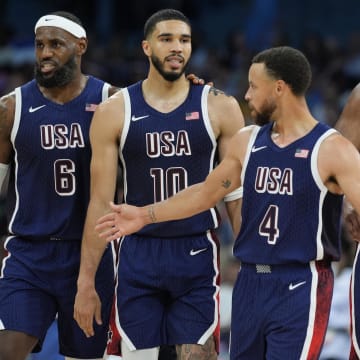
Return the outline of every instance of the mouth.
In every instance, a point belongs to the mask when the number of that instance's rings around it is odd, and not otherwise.
[[[56,67],[54,63],[46,62],[44,62],[40,64],[40,67],[41,73],[46,74],[50,73],[55,70]]]
[[[178,56],[170,56],[166,58],[166,62],[170,65],[172,69],[177,69],[181,67],[184,62],[184,59],[182,57]]]

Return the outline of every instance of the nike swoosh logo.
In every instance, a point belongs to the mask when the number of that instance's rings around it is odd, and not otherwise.
[[[304,285],[306,282],[307,281],[303,281],[295,284],[291,283],[289,285],[289,290],[291,291],[295,289],[300,286]]]
[[[266,146],[264,146],[256,147],[254,145],[251,151],[253,153],[255,153],[256,152],[264,149],[268,147]]]
[[[132,121],[136,121],[149,117],[149,115],[142,116],[136,117],[134,114],[131,119]]]
[[[207,250],[207,248],[203,248],[201,249],[196,250],[192,249],[190,252],[190,255],[193,256],[198,254]]]
[[[40,109],[46,106],[47,105],[43,105],[33,108],[32,105],[29,109],[30,114],[31,113],[35,112]]]

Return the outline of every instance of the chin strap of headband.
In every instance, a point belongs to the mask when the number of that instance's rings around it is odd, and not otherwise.
[[[84,28],[80,25],[66,18],[56,15],[45,15],[40,18],[37,22],[34,30],[36,34],[36,30],[40,27],[55,27],[60,28],[70,33],[76,37],[79,38],[86,38],[86,32]]]

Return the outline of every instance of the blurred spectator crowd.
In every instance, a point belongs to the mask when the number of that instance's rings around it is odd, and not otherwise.
[[[308,96],[308,103],[315,118],[331,125],[335,123],[352,89],[360,80],[360,32],[353,32],[343,41],[331,35],[325,35],[315,31],[304,34],[297,44],[293,44],[288,33],[275,29],[267,34],[266,47],[284,45],[295,46],[304,52],[310,61],[313,72],[313,80]],[[242,108],[247,123],[251,122],[244,96],[248,86],[247,71],[253,55],[261,49],[250,42],[246,32],[238,30],[232,30],[228,32],[219,46],[213,46],[210,41],[206,41],[206,34],[198,26],[193,28],[193,53],[187,73],[191,72],[208,81],[212,81],[216,87],[237,98]],[[94,32],[88,32],[89,48],[83,59],[83,68],[84,72],[101,78],[121,87],[126,86],[143,78],[147,71],[147,60],[141,50],[141,31],[134,32],[130,29],[112,32],[105,42]],[[10,27],[3,24],[0,28],[0,96],[8,93],[17,87],[33,78],[34,54],[33,33],[21,37]],[[231,251],[233,236],[225,216],[218,234],[223,247],[222,252],[223,281],[222,292],[222,316],[223,338],[221,359],[227,359],[228,332],[230,320],[229,313],[232,285],[239,267],[237,261],[232,258]],[[5,234],[6,228],[4,217],[4,200],[0,195],[0,235]],[[347,269],[344,287],[348,287],[353,250],[350,245],[350,258],[344,257],[347,261],[343,266]],[[335,292],[335,300],[341,304],[340,309],[348,313],[347,297],[342,296],[339,302],[336,294],[345,294],[344,289]],[[345,314],[345,323],[338,326],[345,337],[345,349],[349,346],[348,339],[348,319]],[[337,329],[336,320],[344,320],[344,316],[332,316],[333,334]],[[336,345],[345,354],[343,347]],[[330,355],[322,359],[331,359]],[[225,213],[221,207],[220,212]]]

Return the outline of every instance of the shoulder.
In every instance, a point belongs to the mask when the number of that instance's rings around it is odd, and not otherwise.
[[[232,144],[231,144],[230,148],[233,148],[236,152],[236,149],[242,149],[245,151],[248,145],[250,140],[254,133],[255,132],[257,132],[260,127],[256,125],[248,125],[238,130],[234,135],[231,140]]]
[[[211,123],[214,129],[220,129],[220,133],[227,132],[228,129],[229,134],[233,134],[236,130],[244,126],[244,117],[239,104],[235,97],[227,94],[225,92],[215,88],[211,87],[209,91],[208,100],[208,111]]]
[[[218,89],[214,87],[210,87],[208,97],[208,101],[209,105],[222,106],[226,107],[231,106],[239,107],[239,104],[237,100],[236,100],[234,96],[228,94],[222,90]]]
[[[360,82],[352,91],[344,108],[340,115],[339,119],[335,125],[335,128],[338,130],[355,145],[360,152],[360,128],[359,124],[360,114]]]
[[[324,140],[321,144],[319,150],[319,165],[326,164],[330,169],[334,169],[343,167],[349,165],[351,166],[352,162],[359,157],[359,153],[353,144],[349,140],[339,133],[335,132],[326,138]]]
[[[118,91],[98,105],[94,113],[93,119],[91,125],[93,132],[106,133],[106,132],[119,133],[122,129],[125,117],[125,112],[124,99],[122,91]]]
[[[13,124],[15,113],[15,103],[16,105],[15,96],[15,92],[8,93],[10,94],[5,95],[0,98],[0,131],[3,131],[5,129],[11,130]]]
[[[111,96],[102,102],[101,102],[97,108],[96,112],[118,111],[124,106],[124,98],[122,89],[118,89],[118,90],[114,92]]]

